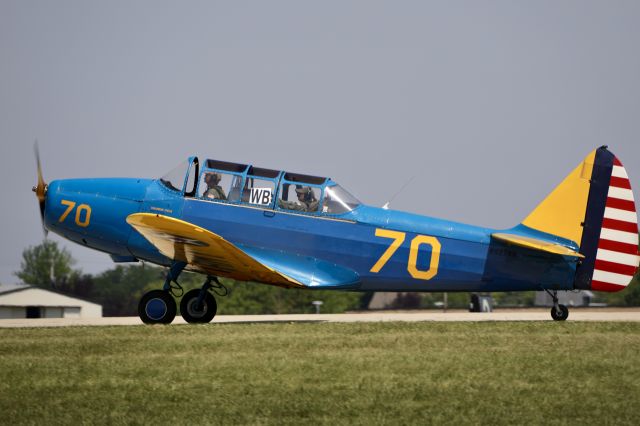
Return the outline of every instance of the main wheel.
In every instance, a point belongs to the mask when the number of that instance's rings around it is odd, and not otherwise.
[[[162,290],[153,290],[143,295],[138,306],[138,314],[142,321],[147,324],[168,324],[172,322],[175,317],[177,310],[176,302],[169,292]]]
[[[551,315],[554,321],[563,321],[567,319],[569,315],[569,310],[565,305],[559,304],[558,307],[560,312],[558,312],[553,306],[551,309]]]
[[[198,307],[198,299],[201,290],[195,289],[186,293],[181,300],[180,307],[181,315],[186,322],[193,323],[208,323],[215,317],[217,310],[217,304],[213,295],[208,291],[206,291],[200,307]]]

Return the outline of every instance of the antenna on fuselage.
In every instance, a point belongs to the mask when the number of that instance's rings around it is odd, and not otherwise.
[[[415,174],[408,179],[405,183],[391,198],[391,199],[382,206],[383,209],[388,209],[391,202],[408,186],[412,181],[415,177]]]

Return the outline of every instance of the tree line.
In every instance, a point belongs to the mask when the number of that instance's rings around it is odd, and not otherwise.
[[[67,249],[59,246],[55,241],[45,240],[42,244],[24,249],[20,269],[14,274],[24,283],[103,305],[103,316],[137,316],[137,305],[143,294],[150,290],[163,288],[167,269],[147,264],[118,265],[98,274],[87,274],[74,267],[76,263]],[[334,291],[306,290],[289,290],[263,284],[221,279],[222,284],[227,288],[227,294],[223,297],[217,297],[219,314],[265,314],[310,313],[316,312],[312,302],[317,300],[322,301],[321,313],[337,313],[361,308],[362,293]],[[200,287],[205,279],[204,275],[183,272],[178,280],[184,292]],[[176,295],[181,296],[181,291],[176,289]]]
[[[87,274],[74,267],[76,262],[66,248],[59,247],[57,242],[45,239],[42,244],[30,247],[23,251],[20,269],[14,274],[25,283],[89,301],[102,305],[104,316],[137,316],[137,305],[143,294],[150,290],[162,288],[167,269],[146,264],[119,265],[98,274]],[[322,301],[321,313],[336,313],[367,308],[372,293],[312,290],[289,290],[257,283],[220,279],[229,292],[223,297],[217,297],[219,314],[266,314],[311,313],[316,312],[312,301]],[[595,301],[612,306],[640,306],[640,285],[638,273],[628,288],[618,293],[595,293]],[[404,293],[397,299],[395,308],[401,309],[414,308],[438,308],[442,306],[443,293]],[[535,292],[506,292],[491,294],[499,306],[515,306],[526,307],[534,305]],[[184,272],[180,277],[179,282],[184,292],[201,286],[204,280],[203,275]],[[447,306],[453,309],[466,309],[469,305],[469,293],[448,293]]]

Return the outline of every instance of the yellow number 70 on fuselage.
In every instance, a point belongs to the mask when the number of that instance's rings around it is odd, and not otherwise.
[[[432,236],[418,235],[411,240],[409,256],[407,266],[407,270],[414,279],[429,280],[437,275],[441,248],[441,245],[437,238]],[[369,271],[373,273],[378,273],[389,260],[405,240],[406,236],[405,232],[396,231],[378,228],[375,232],[376,237],[388,238],[393,240],[391,244]],[[425,270],[420,270],[416,267],[419,248],[424,244],[430,245],[432,250],[429,269]]]

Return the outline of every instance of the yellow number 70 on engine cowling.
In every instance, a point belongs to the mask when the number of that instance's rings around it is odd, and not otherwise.
[[[86,204],[82,204],[77,207],[75,217],[75,222],[78,226],[82,227],[86,227],[90,224],[91,211],[91,207]],[[61,204],[67,207],[60,217],[59,220],[60,223],[64,222],[67,217],[76,206],[76,202],[67,200],[61,200]],[[84,219],[81,217],[84,212]]]
[[[441,245],[437,238],[432,236],[416,235],[411,241],[409,256],[407,266],[407,270],[414,279],[429,280],[437,275],[440,256]],[[378,273],[384,266],[402,244],[407,236],[405,232],[396,231],[378,228],[375,232],[376,237],[388,238],[393,240],[391,244],[369,271],[373,273]],[[429,268],[426,270],[421,270],[417,268],[417,261],[419,249],[422,244],[430,245],[432,250]]]

